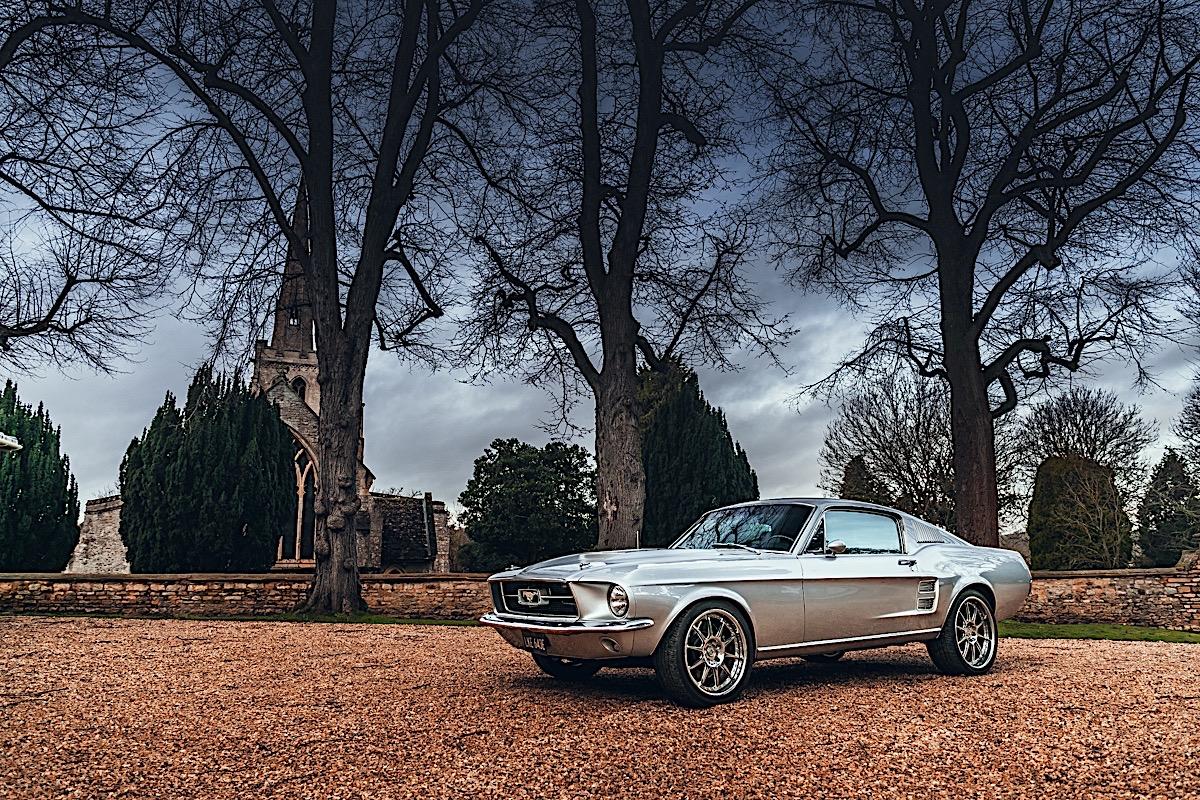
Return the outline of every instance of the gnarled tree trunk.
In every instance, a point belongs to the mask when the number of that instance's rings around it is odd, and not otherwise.
[[[973,543],[991,547],[999,546],[997,474],[996,469],[994,423],[977,340],[972,328],[973,305],[972,288],[974,279],[973,270],[960,265],[942,268],[941,327],[944,369],[950,387],[954,482],[954,512],[956,533]]]
[[[362,505],[358,492],[359,449],[363,414],[363,387],[366,363],[365,348],[354,345],[350,337],[335,334],[336,343],[321,341],[318,346],[319,378],[321,401],[318,424],[319,446],[319,466],[315,507],[314,553],[316,562],[314,580],[302,609],[310,612],[348,614],[366,611],[358,570],[357,537],[355,521]]]
[[[636,547],[639,543],[645,504],[645,477],[642,457],[636,351],[637,324],[627,300],[616,298],[601,310],[604,362],[595,387],[596,402],[597,507],[599,518],[599,533],[597,549],[604,550]]]
[[[632,391],[623,375],[620,380],[606,381],[597,397],[596,410],[597,503],[599,518],[599,534],[597,549],[604,550],[636,547],[639,543],[645,504],[645,484],[640,425],[637,409],[636,386]]]

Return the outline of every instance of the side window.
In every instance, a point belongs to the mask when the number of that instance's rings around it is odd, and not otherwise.
[[[880,554],[901,553],[899,529],[894,519],[882,514],[866,512],[842,510],[827,511],[824,517],[825,542],[840,540],[846,544],[846,554]]]
[[[824,526],[823,520],[818,526],[816,531],[811,538],[805,552],[808,553],[823,553],[825,545]]]

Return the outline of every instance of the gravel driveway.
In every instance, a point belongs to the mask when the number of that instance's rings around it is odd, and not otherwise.
[[[741,703],[705,711],[680,710],[661,700],[648,670],[603,671],[586,687],[568,687],[538,673],[529,659],[483,628],[0,617],[0,792],[10,797],[272,798],[463,797],[805,797],[1200,797],[1200,645],[1004,640],[995,672],[973,680],[935,675],[920,645],[850,655],[834,666],[789,661],[760,664]]]

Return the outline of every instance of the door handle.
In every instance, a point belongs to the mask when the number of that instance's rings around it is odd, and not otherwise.
[[[904,566],[915,566],[917,563],[916,559],[900,559],[898,562],[899,565]]]

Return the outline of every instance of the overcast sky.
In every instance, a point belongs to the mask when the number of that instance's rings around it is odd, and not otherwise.
[[[366,383],[366,462],[376,475],[376,489],[430,492],[454,506],[471,473],[473,461],[494,437],[516,437],[541,444],[550,437],[538,425],[548,418],[549,400],[540,389],[498,377],[486,387],[462,383],[465,376],[448,371],[432,372],[405,366],[389,354],[375,351],[371,356]],[[834,411],[819,401],[797,405],[792,399],[799,385],[825,375],[838,358],[860,342],[864,325],[828,299],[784,290],[771,276],[764,276],[764,288],[800,332],[783,356],[793,371],[790,376],[762,361],[747,361],[740,372],[722,373],[700,370],[701,385],[709,400],[725,409],[733,435],[744,445],[757,472],[763,497],[818,494],[819,466],[817,458],[826,425]],[[152,341],[121,374],[107,376],[81,372],[18,376],[20,394],[27,403],[44,402],[63,431],[63,447],[69,455],[84,499],[96,497],[115,488],[119,461],[131,438],[140,434],[168,390],[182,396],[196,364],[206,357],[208,343],[200,326],[170,317],[159,319]],[[1160,423],[1160,443],[1148,456],[1155,459],[1170,439],[1169,428],[1189,385],[1192,368],[1188,353],[1173,347],[1154,360],[1163,389],[1140,393],[1132,390],[1130,372],[1119,364],[1108,365],[1087,381],[1112,389]],[[579,424],[589,425],[592,408],[581,402],[577,412]],[[591,435],[583,435],[578,442],[592,449]]]

